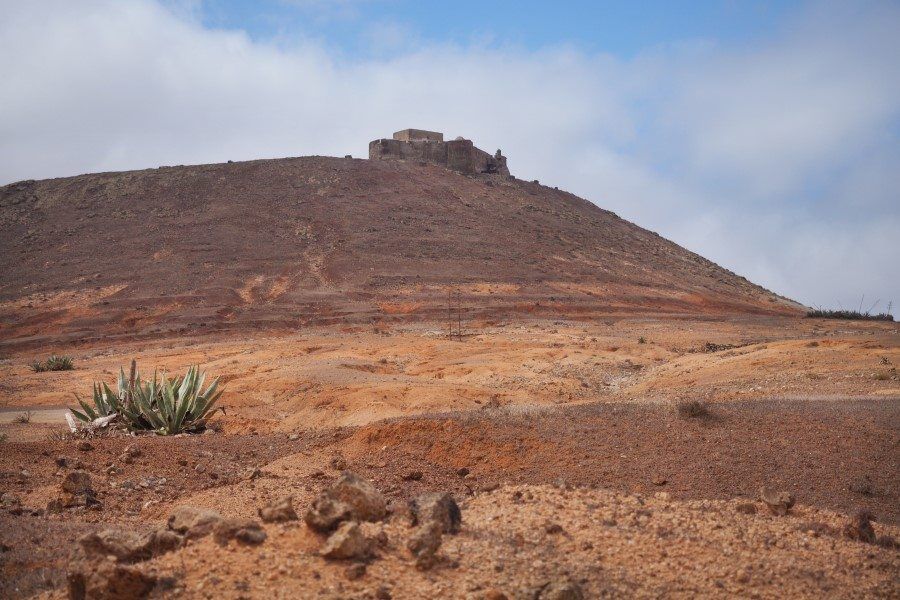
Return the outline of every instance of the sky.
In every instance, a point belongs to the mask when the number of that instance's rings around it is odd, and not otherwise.
[[[900,2],[864,0],[795,2],[720,0],[624,2],[583,1],[273,0],[0,0],[0,183],[91,172],[304,155],[367,156],[367,142],[406,127],[443,131],[447,137],[465,136],[489,152],[501,147],[515,176],[568,190],[666,237],[771,290],[812,306],[858,308],[880,310],[900,299]]]

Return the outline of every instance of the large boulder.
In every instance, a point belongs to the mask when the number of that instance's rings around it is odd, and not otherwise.
[[[214,532],[214,540],[221,545],[226,545],[229,541],[234,540],[241,544],[248,545],[258,545],[263,543],[267,539],[267,535],[259,523],[246,519],[229,519],[219,522],[216,526]]]
[[[61,492],[61,496],[59,500],[63,507],[90,506],[98,503],[95,490],[92,487],[92,481],[90,476],[87,472],[78,470],[67,473],[60,486]]]
[[[146,572],[137,567],[106,561],[87,562],[71,564],[67,574],[68,594],[71,600],[99,599],[112,600],[133,600],[148,597],[158,582],[155,575]]]
[[[781,491],[775,492],[764,487],[759,490],[759,497],[762,502],[767,505],[772,513],[781,516],[786,516],[795,503],[795,499],[794,495],[786,491]]]
[[[429,520],[417,528],[410,537],[407,542],[407,548],[415,559],[417,567],[424,570],[433,566],[436,561],[436,554],[441,545],[443,528],[439,521],[433,520]]]
[[[845,536],[851,539],[867,543],[876,543],[876,534],[871,523],[875,518],[873,514],[866,510],[859,510],[853,514],[849,522],[845,525],[844,532]]]
[[[212,533],[215,528],[223,519],[217,512],[210,510],[187,506],[179,506],[171,514],[168,520],[168,528],[185,536],[190,539],[195,539],[204,537]]]
[[[551,582],[540,591],[539,600],[583,600],[585,596],[580,586],[576,583],[563,580]]]
[[[298,516],[293,507],[293,500],[292,496],[288,496],[258,509],[258,513],[262,521],[268,523],[278,523],[298,520]]]
[[[369,556],[372,550],[372,543],[361,531],[358,523],[351,521],[342,523],[338,528],[326,541],[320,550],[320,555],[329,559],[363,559]]]
[[[358,521],[376,521],[384,518],[387,512],[387,502],[383,495],[370,483],[346,470],[334,483],[316,498],[304,516],[304,520],[310,528],[320,532],[328,532],[334,530],[340,523],[351,520]]]
[[[433,493],[421,495],[410,502],[410,512],[413,526],[431,521],[435,521],[441,525],[442,533],[453,534],[458,533],[462,522],[461,510],[450,493]]]
[[[120,563],[133,563],[146,560],[173,550],[181,546],[183,541],[182,537],[172,531],[160,530],[144,535],[131,532],[108,529],[95,533],[87,534],[78,540],[87,558],[92,559],[104,559],[112,555]]]

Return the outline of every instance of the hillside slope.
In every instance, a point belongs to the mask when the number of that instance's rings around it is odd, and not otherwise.
[[[258,328],[289,328],[318,323],[377,321],[381,319],[442,317],[447,311],[447,289],[458,289],[467,317],[529,313],[583,316],[643,312],[655,314],[795,314],[799,307],[716,265],[577,196],[533,183],[490,176],[468,177],[436,166],[410,162],[306,157],[87,175],[13,184],[0,188],[0,336],[6,345],[58,339]]]

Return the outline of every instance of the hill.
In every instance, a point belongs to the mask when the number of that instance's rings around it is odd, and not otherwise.
[[[448,288],[458,291],[467,318],[511,318],[523,314],[559,314],[573,317],[640,313],[657,314],[797,314],[798,306],[665,239],[569,193],[528,182],[491,175],[467,176],[428,163],[306,157],[209,165],[173,167],[15,183],[0,189],[0,316],[4,343],[18,345],[52,339],[156,335],[172,332],[284,328],[341,322],[442,318],[448,313]]]

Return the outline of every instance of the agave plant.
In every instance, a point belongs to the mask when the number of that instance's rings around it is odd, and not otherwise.
[[[215,408],[215,404],[223,391],[218,389],[218,377],[204,391],[203,387],[206,375],[195,366],[189,368],[185,376],[170,380],[164,375],[158,380],[155,372],[152,380],[143,383],[138,379],[133,389],[133,395],[123,407],[123,413],[131,428],[152,429],[166,435],[202,429]]]
[[[93,406],[77,398],[84,412],[72,409],[73,416],[84,422],[92,422],[101,416],[120,415],[124,424],[131,430],[153,430],[160,434],[167,435],[202,429],[215,408],[215,404],[223,390],[218,389],[218,377],[204,389],[206,375],[195,366],[189,368],[185,376],[169,379],[163,374],[160,378],[155,371],[152,379],[143,382],[132,361],[130,375],[127,379],[121,367],[118,382],[118,393],[114,394],[105,383],[94,383]]]
[[[69,356],[64,356],[52,355],[45,362],[35,361],[30,365],[34,372],[59,371],[74,370],[73,358]]]

